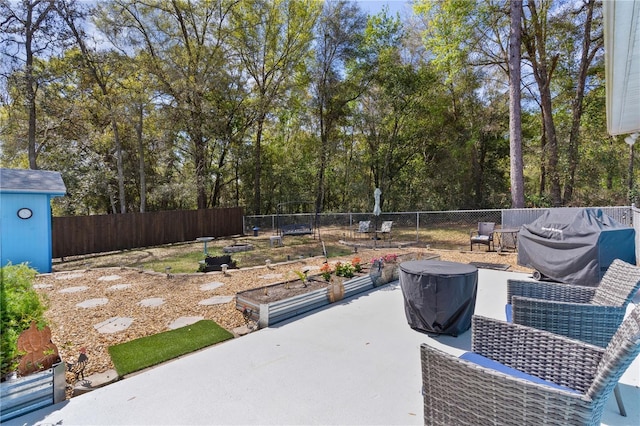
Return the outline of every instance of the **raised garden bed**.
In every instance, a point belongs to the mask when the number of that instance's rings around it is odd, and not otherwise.
[[[329,295],[329,283],[325,281],[319,276],[309,277],[308,283],[305,288],[301,280],[296,280],[278,283],[242,292],[236,294],[236,308],[242,311],[247,318],[258,322],[260,328],[266,327],[331,303]],[[373,288],[375,288],[369,273],[343,281],[345,298]]]
[[[257,322],[260,328],[266,327],[331,303],[329,292],[329,283],[319,275],[309,277],[306,286],[300,279],[277,283],[237,293],[236,298],[236,308],[244,313],[246,318]],[[398,280],[398,267],[401,262],[416,259],[414,253],[397,257],[397,261],[371,265],[355,277],[348,279],[337,277],[332,278],[343,280],[345,298],[374,288]],[[439,259],[439,255],[429,255],[421,259]]]

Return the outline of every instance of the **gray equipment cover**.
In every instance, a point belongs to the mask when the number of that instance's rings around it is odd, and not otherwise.
[[[465,332],[471,325],[471,318],[474,312],[477,291],[478,269],[472,265],[452,262],[433,260],[415,260],[401,263],[399,277],[405,305],[405,312],[409,326],[418,331],[430,334],[445,334],[457,336]]]
[[[518,236],[518,264],[536,270],[545,278],[565,283],[590,286],[597,286],[607,269],[614,259],[618,258],[635,265],[635,229],[618,222],[598,209],[583,209],[567,208],[550,210],[531,224],[523,225]]]

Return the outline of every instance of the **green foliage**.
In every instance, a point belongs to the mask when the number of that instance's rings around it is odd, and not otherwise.
[[[335,264],[335,271],[337,276],[339,276],[347,278],[352,278],[354,275],[356,269],[353,264],[349,263],[345,263],[339,262]]]
[[[163,362],[214,344],[233,338],[232,334],[211,320],[201,320],[191,325],[141,338],[109,347],[108,351],[118,374],[122,376]]]
[[[4,375],[14,370],[17,365],[17,360],[20,355],[17,346],[17,341],[21,332],[29,328],[33,321],[39,326],[45,326],[44,313],[45,308],[33,286],[33,281],[37,272],[25,264],[15,265],[8,264],[0,269],[0,374]]]

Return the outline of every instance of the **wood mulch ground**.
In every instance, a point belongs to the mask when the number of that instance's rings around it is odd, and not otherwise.
[[[53,342],[57,345],[62,359],[70,363],[77,359],[81,348],[85,348],[89,359],[85,375],[105,371],[114,367],[107,351],[109,346],[168,330],[169,324],[181,317],[199,317],[212,320],[231,331],[246,324],[243,314],[235,307],[235,293],[242,291],[297,278],[296,272],[308,268],[316,271],[323,263],[325,258],[317,257],[264,267],[230,270],[225,274],[218,272],[203,274],[176,274],[172,276],[130,268],[103,268],[57,272],[39,275],[36,279],[36,288],[48,305],[45,316],[49,320]],[[480,262],[510,265],[510,271],[531,271],[517,265],[517,255],[513,253],[500,253],[480,251],[463,251],[408,248],[404,249],[361,249],[357,255],[364,262],[387,253],[409,253],[438,254],[442,260],[462,262]],[[106,334],[98,332],[94,326],[116,317],[132,318],[133,322],[126,330]],[[220,304],[201,304],[202,301],[216,297],[231,297],[231,301]],[[163,303],[157,306],[146,306],[140,302],[148,299],[162,299]],[[331,258],[330,262],[351,260],[354,256],[340,258]],[[97,306],[83,307],[82,303],[92,299]],[[205,284],[222,283],[219,287],[211,289]]]

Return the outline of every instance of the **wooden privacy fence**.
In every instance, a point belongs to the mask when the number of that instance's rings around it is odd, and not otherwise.
[[[219,237],[243,234],[243,208],[185,210],[88,216],[52,217],[52,258],[58,258],[69,256],[154,246],[172,243],[192,241],[199,237]]]

